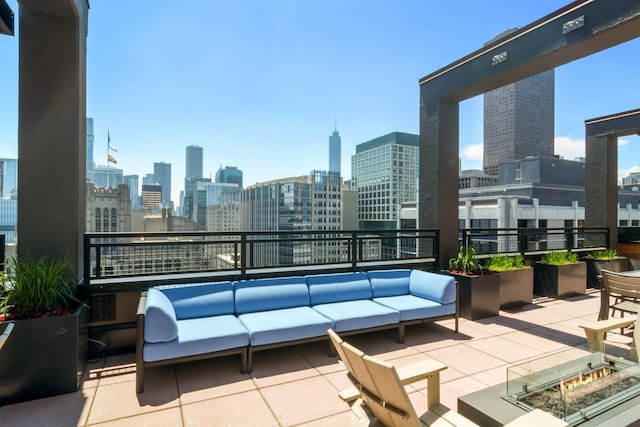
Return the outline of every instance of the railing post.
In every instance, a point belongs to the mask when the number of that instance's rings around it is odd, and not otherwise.
[[[89,285],[91,280],[90,261],[91,257],[90,248],[90,239],[85,233],[83,243],[84,248],[83,251],[83,274],[84,284]],[[2,259],[4,260],[4,256]]]
[[[351,255],[352,270],[355,271],[357,267],[357,243],[358,241],[357,236],[357,232],[353,231],[355,232],[352,232]]]
[[[248,254],[247,247],[247,236],[244,232],[241,236],[240,256],[241,260],[241,274],[244,275],[246,274],[247,266],[247,252]]]
[[[6,254],[5,252],[6,238],[4,234],[0,234],[0,272],[5,271],[5,260]]]

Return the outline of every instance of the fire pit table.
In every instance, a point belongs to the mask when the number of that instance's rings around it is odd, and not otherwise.
[[[563,420],[570,426],[625,425],[640,419],[640,365],[620,357],[602,352],[591,353],[585,348],[576,347],[522,363],[507,368],[505,383],[458,398],[458,412],[482,426],[502,426],[528,411],[539,409],[546,411]]]

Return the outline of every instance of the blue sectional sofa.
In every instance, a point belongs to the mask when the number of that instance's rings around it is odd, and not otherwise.
[[[395,269],[363,272],[326,274],[181,285],[165,285],[153,287],[142,293],[138,308],[136,361],[138,394],[144,390],[144,368],[233,354],[241,356],[241,372],[251,372],[254,351],[311,341],[328,339],[327,332],[330,328],[344,335],[381,329],[398,328],[398,342],[404,342],[405,325],[446,318],[455,318],[455,331],[458,332],[458,296],[457,285],[453,277],[419,270]]]

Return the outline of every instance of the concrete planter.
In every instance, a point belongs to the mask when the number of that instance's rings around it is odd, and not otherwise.
[[[490,274],[474,276],[463,275],[449,272],[456,280],[459,286],[459,313],[461,317],[471,320],[475,320],[499,315],[500,305],[500,278],[499,274]]]
[[[533,299],[534,277],[534,268],[522,268],[515,270],[508,270],[499,272],[500,280],[500,308],[508,308],[531,304]]]
[[[562,298],[586,293],[586,263],[582,262],[571,264],[559,265],[545,264],[538,262],[534,264],[534,294],[541,296],[545,296],[557,298]]]
[[[8,404],[77,391],[79,379],[87,353],[87,340],[88,308],[82,304],[74,313],[69,315],[17,320],[13,322],[15,326],[0,355],[0,406]]]

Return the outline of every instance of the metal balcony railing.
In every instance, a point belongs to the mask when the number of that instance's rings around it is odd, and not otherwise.
[[[200,278],[218,276],[249,277],[254,275],[271,273],[320,270],[353,271],[380,266],[422,264],[438,265],[438,234],[436,230],[399,229],[395,230],[276,231],[230,232],[86,233],[84,237],[84,259],[85,285],[106,280],[143,278],[151,275],[158,279],[172,275],[189,275]]]
[[[460,230],[460,244],[466,247],[473,246],[478,255],[497,254],[513,254],[518,253],[525,257],[554,250],[583,251],[609,248],[609,228],[601,228],[568,227],[570,228],[501,228],[497,229],[483,228],[466,229]]]

